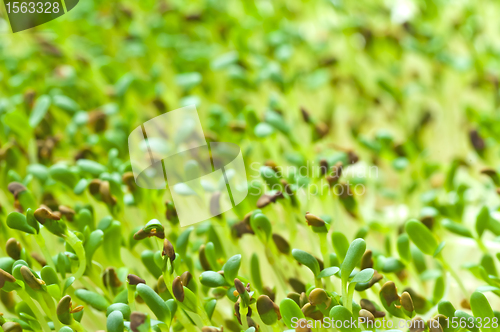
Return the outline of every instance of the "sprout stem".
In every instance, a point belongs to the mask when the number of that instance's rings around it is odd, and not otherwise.
[[[50,267],[56,271],[57,271],[55,264],[52,259],[52,257],[49,252],[47,248],[45,243],[45,239],[43,237],[40,233],[36,234],[35,235],[35,241],[39,247],[47,263]]]
[[[248,329],[248,325],[247,318],[248,308],[246,307],[240,302],[240,304],[239,308],[241,323],[242,321],[243,330],[247,330]]]
[[[459,286],[463,294],[463,295],[466,299],[469,297],[465,287],[461,279],[457,273],[453,270],[443,258],[440,254],[437,258],[441,263],[446,270],[450,273],[455,280]]]
[[[79,260],[79,267],[77,271],[74,275],[75,279],[80,279],[83,275],[85,271],[86,267],[86,256],[85,251],[83,247],[82,242],[73,232],[69,231],[68,230],[65,234],[67,243],[72,247],[76,254]]]
[[[31,297],[27,294],[25,290],[21,289],[17,289],[17,293],[20,297],[30,308],[33,312],[43,331],[46,332],[51,332],[51,330],[47,322],[36,305],[33,301]]]

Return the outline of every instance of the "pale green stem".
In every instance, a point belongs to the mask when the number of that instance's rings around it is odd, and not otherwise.
[[[190,321],[185,312],[180,308],[179,308],[177,312],[176,317],[186,330],[188,332],[198,332],[198,331],[195,327]]]
[[[320,243],[321,253],[322,253],[324,266],[325,268],[330,267],[330,265],[328,251],[327,233],[318,233],[319,239],[320,239]],[[333,291],[334,289],[333,285],[329,277],[325,278],[325,282],[326,288],[329,291]]]
[[[57,269],[54,262],[53,263],[52,257],[49,252],[45,244],[45,241],[42,235],[39,233],[40,234],[35,234],[35,240],[41,251],[44,256],[47,263],[54,271],[57,271]]]
[[[86,256],[85,251],[83,247],[82,242],[73,232],[69,231],[68,230],[65,234],[66,236],[66,240],[71,247],[72,247],[76,254],[79,260],[79,267],[77,271],[74,275],[75,279],[80,279],[83,275],[85,271],[86,267]]]
[[[350,285],[349,284],[348,290],[347,297],[346,301],[345,306],[351,313],[352,311],[352,304],[355,287]]]
[[[73,321],[70,326],[71,326],[72,329],[76,331],[74,332],[87,332],[87,331],[78,321],[74,320]]]
[[[37,299],[38,301],[41,305],[44,310],[50,312],[50,316],[54,324],[55,330],[58,331],[62,326],[59,321],[57,315],[56,309],[53,298],[46,292],[44,290],[42,293],[43,301],[45,301],[45,306],[41,301]]]
[[[40,311],[31,298],[26,292],[26,291],[22,289],[17,289],[17,293],[20,297],[30,308],[33,312],[37,320],[41,327],[44,332],[51,332],[51,330],[45,318],[41,313]]]
[[[247,315],[248,311],[248,307],[243,306],[241,302],[240,303],[239,310],[241,322],[242,322],[243,330],[247,330],[248,328]]]
[[[127,285],[128,297],[128,304],[132,312],[135,311],[135,287],[134,287],[131,285]]]
[[[468,293],[460,277],[448,264],[440,254],[437,258],[441,263],[446,270],[450,273],[457,283],[462,292],[464,297],[467,299],[468,297]]]

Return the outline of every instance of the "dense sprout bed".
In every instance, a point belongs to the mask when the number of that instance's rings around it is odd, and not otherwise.
[[[371,330],[499,332],[500,306],[500,234],[498,158],[500,41],[498,36],[500,5],[492,1],[337,1],[138,1],[104,2],[83,0],[69,15],[26,32],[1,35],[0,49],[0,325],[4,331],[217,331],[339,330],[345,332]],[[133,129],[153,117],[186,105],[196,105],[208,140],[237,143],[242,150],[249,182],[249,196],[233,210],[190,227],[181,227],[169,190],[146,190],[134,184],[126,139]]]

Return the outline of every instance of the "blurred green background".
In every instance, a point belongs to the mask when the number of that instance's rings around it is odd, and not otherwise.
[[[244,152],[249,179],[258,176],[250,167],[252,162],[300,166],[310,161],[335,160],[337,154],[355,150],[364,165],[376,165],[380,171],[378,178],[368,180],[371,190],[359,199],[361,220],[384,220],[381,232],[393,230],[410,216],[421,216],[421,208],[442,194],[449,184],[449,174],[456,174],[470,188],[494,188],[480,170],[498,162],[500,45],[500,3],[496,1],[407,0],[363,1],[320,0],[316,1],[175,1],[104,1],[82,0],[75,9],[54,21],[21,33],[11,34],[4,18],[0,23],[0,165],[2,188],[16,178],[10,170],[24,178],[29,163],[49,166],[61,162],[72,164],[81,157],[107,164],[109,151],[114,148],[122,161],[128,160],[127,138],[132,129],[159,114],[192,104],[197,106],[208,139],[238,143]],[[475,214],[479,204],[490,203],[498,207],[499,201],[494,190],[473,190],[468,197],[471,209],[464,212]],[[348,213],[320,200],[305,201],[302,210],[318,210],[350,220],[354,218]],[[239,219],[255,205],[256,197],[250,196],[245,205],[233,213]],[[449,254],[457,258],[475,254],[466,245]],[[341,221],[335,226],[351,236],[357,231]],[[4,206],[13,200],[1,191],[0,200]]]

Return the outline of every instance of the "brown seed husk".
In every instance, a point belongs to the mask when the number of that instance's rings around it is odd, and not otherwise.
[[[58,316],[61,316],[70,311],[72,303],[72,300],[70,296],[68,295],[66,295],[60,300],[57,306],[57,310],[56,311]]]
[[[443,332],[442,326],[439,323],[439,321],[433,318],[432,318],[428,320],[427,323],[429,330],[429,332]]]
[[[15,260],[19,260],[21,256],[21,246],[19,242],[15,239],[11,238],[7,240],[6,245],[6,252],[11,258]]]
[[[244,294],[246,291],[244,284],[237,278],[236,279],[235,277],[234,282],[235,287],[239,294]]]
[[[5,284],[5,282],[15,282],[16,280],[13,276],[4,270],[0,268],[0,290]]]
[[[199,253],[198,254],[200,263],[204,271],[212,270],[211,269],[211,267],[206,257],[205,250],[205,245],[201,245],[199,249]]]
[[[394,282],[390,281],[387,281],[382,287],[380,291],[380,293],[385,300],[388,306],[395,301],[399,301],[399,296]]]
[[[192,279],[193,278],[191,273],[189,271],[185,271],[180,277],[182,284],[188,287],[189,284]]]
[[[375,320],[375,318],[373,314],[369,311],[365,309],[361,309],[359,312],[359,316],[365,318],[366,318],[367,321],[374,322]]]
[[[23,330],[20,324],[16,322],[7,322],[2,325],[2,327],[3,331],[8,332],[22,332]]]
[[[146,284],[145,280],[133,274],[129,274],[127,277],[127,279],[130,285],[137,285],[141,283]]]
[[[92,180],[91,180],[88,186],[89,192],[90,192],[92,196],[96,196],[98,193],[99,195],[100,187],[102,181],[98,179],[94,179]]]
[[[290,253],[291,248],[287,240],[280,235],[276,233],[272,233],[272,238],[276,246],[281,253],[288,254]]]
[[[58,209],[61,214],[69,221],[73,221],[76,213],[74,210],[68,207],[61,205],[59,205]]]
[[[42,224],[44,224],[46,219],[55,220],[60,220],[60,217],[56,214],[55,214],[46,207],[43,206],[34,211],[34,215],[35,219]]]
[[[425,322],[422,318],[418,317],[416,317],[411,321],[409,329],[410,332],[423,332],[425,329]]]
[[[11,194],[13,194],[14,198],[17,199],[19,194],[22,192],[27,190],[27,188],[22,184],[18,182],[12,182],[8,184],[8,189]]]
[[[46,283],[44,281],[37,278],[35,276],[28,267],[24,266],[22,266],[20,270],[22,276],[26,284],[31,288],[35,290],[38,290],[42,288],[40,287]]]
[[[406,292],[406,291],[402,293],[400,301],[403,308],[408,311],[411,312],[414,310],[413,302],[411,296],[408,292]]]
[[[319,288],[316,288],[310,292],[309,297],[309,303],[312,305],[316,306],[325,303],[326,307],[330,307],[329,306],[331,302],[331,298],[328,295],[323,289]]]
[[[368,268],[372,268],[373,266],[372,251],[370,250],[366,250],[362,257],[361,262],[361,270],[367,269]]]
[[[104,271],[103,278],[103,283],[105,287],[108,287],[109,284],[112,288],[116,288],[121,287],[122,283],[119,279],[117,274],[114,268],[110,267]]]
[[[209,326],[206,326],[202,327],[201,331],[204,332],[222,332],[222,328],[220,329],[219,329],[215,327]]]
[[[324,226],[326,222],[319,217],[308,212],[307,212],[305,216],[306,219],[309,226],[320,227]]]
[[[174,261],[176,256],[174,248],[171,242],[166,238],[164,240],[162,255],[164,256],[166,255],[169,259],[171,263]]]
[[[295,329],[296,332],[312,332],[312,330],[309,326],[309,325],[308,321],[304,318],[302,318],[297,321],[297,326]]]
[[[99,187],[99,192],[101,195],[102,200],[107,204],[110,205],[115,205],[117,201],[115,197],[113,196],[112,196],[109,182],[107,181],[102,181]]]
[[[172,291],[174,296],[179,302],[183,302],[185,294],[184,293],[183,284],[180,277],[178,276],[173,280],[172,287]]]
[[[131,316],[130,317],[130,327],[133,332],[140,332],[139,329],[140,326],[145,323],[146,319],[146,315],[144,313],[138,312],[132,312]]]

